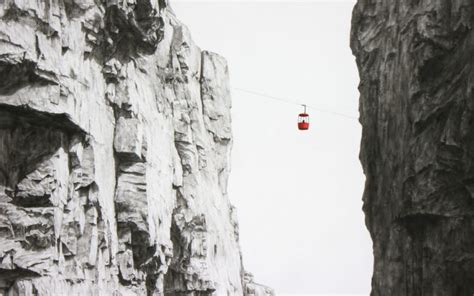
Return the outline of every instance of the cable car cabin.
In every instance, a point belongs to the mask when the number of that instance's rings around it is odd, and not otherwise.
[[[298,129],[301,130],[308,130],[309,128],[309,116],[306,112],[304,113],[299,114],[298,119]]]

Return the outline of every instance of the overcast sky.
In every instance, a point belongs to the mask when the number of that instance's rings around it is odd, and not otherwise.
[[[233,90],[233,117],[234,145],[229,193],[231,201],[238,207],[244,263],[246,268],[254,274],[257,280],[274,288],[278,295],[289,294],[369,294],[372,265],[371,241],[364,224],[361,199],[365,180],[358,158],[361,128],[357,120],[309,109],[312,127],[306,133],[296,130],[296,115],[302,111],[300,107]],[[318,108],[358,117],[358,73],[349,46],[350,19],[353,3],[340,1],[271,2],[267,1],[240,2],[231,0],[204,2],[187,0],[170,2],[178,17],[189,26],[195,41],[201,48],[222,54],[229,62],[232,86],[308,104]]]

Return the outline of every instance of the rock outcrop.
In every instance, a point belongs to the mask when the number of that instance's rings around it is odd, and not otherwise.
[[[429,0],[415,1],[359,0],[354,10],[351,46],[356,56],[360,74],[360,120],[363,126],[362,145],[360,157],[367,179],[363,200],[367,226],[372,237],[375,260],[371,295],[474,295],[474,28],[474,2],[470,0]]]
[[[0,295],[243,295],[245,291],[256,291],[254,295],[271,295],[272,291],[252,288],[254,284],[246,279],[242,264],[235,211],[227,196],[227,181],[229,173],[229,157],[232,141],[230,112],[231,102],[226,61],[217,54],[201,50],[192,42],[188,29],[178,20],[165,0],[42,0],[36,1],[4,0],[0,5]]]

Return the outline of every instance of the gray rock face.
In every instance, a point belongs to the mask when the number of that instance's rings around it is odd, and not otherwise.
[[[244,295],[251,296],[258,296],[263,295],[261,296],[270,295],[274,295],[274,293],[272,289],[266,286],[259,284],[255,283],[254,278],[254,277],[251,273],[247,272],[245,272],[243,277],[244,291]]]
[[[363,128],[361,159],[367,179],[364,197],[364,208],[367,226],[372,236],[375,261],[371,295],[472,295],[474,291],[474,69],[474,4],[473,0],[437,1],[432,0],[418,1],[360,0],[354,8],[351,46],[356,56],[360,74],[360,109]]]
[[[231,106],[227,66],[225,60],[216,54],[200,50],[193,42],[186,27],[178,21],[166,1],[140,0],[42,0],[38,1],[4,0],[0,5],[0,295],[244,295],[252,283],[245,280],[238,240],[238,225],[227,195],[227,183],[232,140],[230,110]],[[272,295],[272,291],[267,289],[254,295]]]

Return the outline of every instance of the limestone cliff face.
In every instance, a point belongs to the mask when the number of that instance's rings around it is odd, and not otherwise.
[[[241,295],[271,295],[271,289],[261,289],[244,275],[238,240],[238,227],[235,211],[229,201],[226,190],[229,171],[229,155],[232,141],[230,112],[231,102],[226,61],[216,54],[200,50],[191,40],[188,29],[178,21],[165,0],[0,0],[0,294],[15,295]]]
[[[470,0],[423,0],[419,1],[359,0],[354,10],[351,46],[356,56],[360,74],[360,109],[363,128],[362,147],[360,156],[367,179],[364,197],[364,208],[367,226],[372,236],[375,261],[371,295],[473,295],[474,291],[474,28],[474,2]]]

